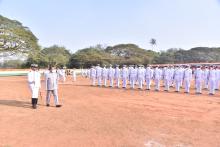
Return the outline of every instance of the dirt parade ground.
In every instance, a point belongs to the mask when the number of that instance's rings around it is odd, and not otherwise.
[[[44,86],[43,82],[42,93],[43,99],[39,98],[39,104],[38,109],[32,109],[30,102],[30,95],[27,83],[26,77],[0,77],[0,147],[220,147],[220,91],[214,96],[209,96],[207,91],[203,91],[204,95],[194,95],[194,89],[191,89],[191,94],[175,93],[173,88],[169,93],[165,92],[145,91],[125,89],[92,87],[89,80],[84,78],[79,78],[73,83],[69,78],[65,84],[59,84],[59,93],[60,101],[63,106],[59,108],[54,107],[53,98],[50,107],[45,107],[45,95]]]

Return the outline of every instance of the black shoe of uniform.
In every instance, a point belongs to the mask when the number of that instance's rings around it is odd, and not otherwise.
[[[37,105],[35,103],[33,106],[33,109],[36,109],[37,107]]]
[[[49,105],[51,104],[46,104],[47,107],[51,106]]]
[[[63,106],[59,104],[57,105],[56,106],[56,107],[60,107]]]
[[[215,95],[213,93],[209,93],[209,95]]]
[[[174,91],[178,93],[180,91]]]

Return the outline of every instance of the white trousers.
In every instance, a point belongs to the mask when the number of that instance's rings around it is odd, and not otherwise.
[[[110,86],[113,87],[114,85],[114,78],[112,77],[109,78],[110,84]]]
[[[138,84],[140,89],[144,88],[143,87],[143,82],[144,82],[143,78],[138,78]]]
[[[100,86],[102,85],[102,79],[100,75],[98,78],[97,76],[98,86]]]
[[[123,86],[122,84],[123,88],[126,88],[127,84],[127,78],[122,78],[122,80]]]
[[[107,84],[107,77],[103,77],[103,84],[106,88]]]
[[[215,94],[215,80],[210,80],[209,83],[209,93],[211,94]]]
[[[133,77],[131,77],[130,81],[131,79],[131,86],[130,84],[131,88],[133,88],[134,90],[135,84],[136,79]]]
[[[92,82],[92,85],[95,86],[96,82],[96,78],[94,77],[91,78]]]
[[[181,84],[180,80],[175,80],[175,85],[176,91],[178,91],[179,93]]]
[[[190,89],[190,80],[184,80],[184,82],[185,92],[189,93]]]
[[[156,79],[154,80],[155,84],[155,90],[160,90],[160,79]]]
[[[196,86],[195,84],[196,88],[196,93],[201,93],[202,91],[202,80],[196,80],[195,82]]]
[[[116,87],[118,87],[119,89],[120,85],[120,78],[115,78],[116,82]]]
[[[170,89],[170,80],[168,79],[164,79],[164,82],[165,90],[169,91]]]
[[[31,87],[30,90],[31,88],[32,98],[38,98],[39,94],[39,87]]]
[[[151,80],[152,79],[148,78],[146,80],[146,85],[147,89],[150,89],[151,87]]]
[[[59,104],[58,97],[58,93],[57,89],[53,89],[55,90],[47,90],[46,100],[46,104],[49,104],[50,102],[50,98],[51,92],[53,94],[54,98],[55,105],[58,105]]]

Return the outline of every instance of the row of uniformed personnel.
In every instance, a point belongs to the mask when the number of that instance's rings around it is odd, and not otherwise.
[[[122,88],[126,88],[129,81],[129,83],[131,88],[133,89],[137,83],[139,89],[143,89],[143,85],[146,84],[146,89],[149,90],[151,89],[152,81],[154,81],[156,91],[159,91],[161,82],[163,82],[163,86],[165,87],[164,91],[169,91],[171,86],[175,88],[176,92],[179,92],[181,87],[184,87],[185,93],[189,93],[192,80],[196,81],[195,82],[195,88],[197,94],[201,94],[203,89],[209,89],[209,94],[211,95],[215,94],[215,90],[218,90],[220,86],[220,71],[219,67],[211,66],[207,66],[203,67],[199,65],[192,69],[189,65],[179,66],[166,66],[162,67],[156,66],[153,68],[149,65],[146,66],[146,68],[142,65],[137,66],[131,65],[128,68],[125,64],[121,69],[117,64],[114,69],[111,64],[108,68],[105,65],[101,68],[99,64],[96,66],[92,66],[90,70],[87,71],[87,75],[92,81],[92,85],[95,86],[97,81],[97,86],[103,86],[107,87],[107,82],[109,79],[109,87],[115,87],[113,86],[120,87],[120,81],[122,81]]]

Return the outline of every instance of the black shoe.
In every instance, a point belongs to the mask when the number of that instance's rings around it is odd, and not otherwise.
[[[56,107],[60,107],[63,106],[59,104],[57,105],[56,106]]]
[[[37,105],[34,105],[32,106],[34,110],[35,109],[37,108]]]
[[[215,95],[213,93],[209,93],[209,95]]]
[[[51,104],[46,104],[47,107],[51,106],[49,105]]]

